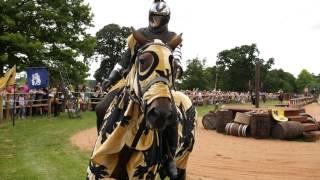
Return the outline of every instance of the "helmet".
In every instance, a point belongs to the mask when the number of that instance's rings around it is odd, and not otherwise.
[[[162,0],[155,0],[151,6],[150,10],[149,11],[149,26],[150,28],[155,30],[160,29],[167,28],[167,25],[170,19],[170,9],[166,2],[165,2]]]

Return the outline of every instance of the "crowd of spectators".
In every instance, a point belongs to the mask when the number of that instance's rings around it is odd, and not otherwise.
[[[186,90],[184,91],[183,91],[192,101],[195,105],[210,105],[218,103],[225,103],[223,104],[230,103],[243,103],[241,104],[247,103],[251,103],[253,102],[255,97],[254,93],[246,92],[242,92],[222,91],[217,91],[213,90],[211,91],[203,90],[205,91],[195,90]],[[266,102],[268,100],[276,100],[280,97],[278,93],[269,93],[261,92],[260,94],[260,98],[262,102]]]
[[[9,115],[11,119],[15,113],[15,117],[24,119],[27,115],[33,114],[32,115],[38,114],[41,115],[47,112],[49,108],[45,107],[41,107],[40,105],[46,103],[47,103],[48,97],[48,90],[47,88],[37,89],[29,89],[27,84],[24,85],[19,87],[14,88],[13,86],[8,86],[0,91],[0,92],[2,99],[2,104],[3,110],[9,109]],[[39,105],[39,107],[36,106]],[[15,104],[15,109],[14,107]]]
[[[55,116],[58,116],[60,112],[64,111],[66,107],[64,103],[66,98],[66,94],[60,86],[55,86],[50,88],[34,89],[30,89],[27,84],[26,84],[16,88],[15,92],[16,96],[13,96],[14,89],[11,85],[1,91],[3,110],[9,108],[9,115],[12,117],[14,113],[15,113],[17,118],[24,118],[29,115],[40,115],[48,113],[48,104],[51,103],[51,112],[53,112]],[[218,103],[226,104],[227,103],[253,103],[255,97],[254,93],[246,92],[218,91],[215,90],[209,91],[204,90],[202,91],[194,89],[196,90],[182,90],[192,101],[196,105],[210,105]],[[79,86],[69,86],[68,89],[71,96],[77,100],[77,104],[82,111],[89,110],[95,110],[95,107],[101,99],[106,93],[102,91],[101,83],[98,83],[92,88],[85,85]],[[269,93],[261,92],[260,95],[261,102],[265,102],[268,100],[278,100],[283,101],[279,99],[279,93]],[[14,112],[14,103],[16,103],[16,107]]]
[[[12,118],[14,114],[16,116],[14,117],[23,119],[27,116],[34,115],[40,115],[47,114],[49,110],[49,102],[51,109],[55,116],[58,116],[60,112],[66,110],[65,100],[66,96],[61,86],[54,86],[50,88],[30,89],[27,84],[23,84],[25,85],[15,87],[13,86],[8,86],[0,90],[0,95],[2,98],[2,108],[4,116],[9,115],[8,118]],[[78,106],[82,110],[94,110],[96,105],[105,94],[102,90],[100,83],[99,83],[93,88],[87,87],[86,85],[80,86],[68,86],[68,90],[72,98],[76,98]],[[6,113],[8,110],[9,114]]]

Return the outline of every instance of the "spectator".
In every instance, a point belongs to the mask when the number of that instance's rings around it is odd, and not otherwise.
[[[8,86],[7,89],[6,93],[7,93],[8,96],[9,94],[9,114],[12,119],[15,114],[14,109],[14,101],[15,103],[14,98],[13,92],[14,94],[14,90],[13,86]]]
[[[102,89],[100,85],[98,83],[95,87],[94,91],[91,97],[91,102],[93,102],[92,105],[92,111],[94,111],[96,106],[97,102],[99,102],[101,97],[102,97]]]
[[[283,91],[281,88],[278,92],[279,94],[278,98],[281,104],[283,103],[284,95]]]
[[[18,118],[20,118],[24,119],[26,115],[26,101],[25,94],[23,92],[23,88],[20,88],[20,93],[19,93],[17,98],[18,108],[19,106],[18,110],[18,114],[17,112]]]

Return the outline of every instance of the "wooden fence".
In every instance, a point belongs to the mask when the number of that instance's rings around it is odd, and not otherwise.
[[[54,95],[42,94],[45,98],[38,99],[30,98],[36,95],[32,93],[9,93],[0,95],[0,123],[6,120],[12,119],[14,115],[17,119],[19,115],[18,113],[23,107],[26,113],[25,116],[32,116],[35,114],[34,111],[41,115],[46,114],[49,118],[53,112],[56,105],[60,106],[59,112],[65,112],[67,104],[61,96],[62,94],[60,92]],[[88,96],[87,101],[81,100],[79,104],[82,110],[92,110],[99,102],[103,97],[101,93],[99,97]],[[22,95],[25,99],[24,101],[25,105],[23,106],[19,105],[18,97]],[[77,93],[73,94],[78,98]],[[93,95],[93,92],[89,92],[89,94]]]
[[[300,108],[304,106],[313,102],[314,102],[314,97],[310,96],[311,97],[306,97],[294,98],[289,100],[289,107],[296,108]]]
[[[41,115],[45,114],[50,118],[54,110],[56,111],[57,105],[59,106],[58,112],[65,112],[68,103],[64,101],[61,97],[62,93],[59,92],[55,94],[42,94],[46,98],[38,99],[30,98],[37,94],[31,93],[26,93],[4,94],[0,95],[0,123],[6,120],[12,119],[14,114],[18,118],[18,113],[21,108],[25,108],[25,110],[28,114],[29,117],[34,114],[33,110],[38,112],[36,113]],[[93,92],[86,92],[87,96],[83,99],[78,102],[82,111],[89,110],[94,110],[95,107],[103,97],[103,94],[95,94],[100,97],[91,96],[96,93]],[[300,98],[294,98],[289,100],[289,107],[300,108],[307,104],[308,104],[314,101],[314,97],[302,97]],[[195,105],[204,105],[208,103],[205,103],[206,98],[202,98],[200,102],[196,97],[190,97]],[[22,95],[26,98],[25,102],[25,106],[21,107],[17,102],[20,95]],[[79,93],[74,93],[74,97],[81,97]],[[227,103],[231,101],[228,97],[227,100],[221,102]],[[14,96],[16,99],[15,103],[13,102]]]

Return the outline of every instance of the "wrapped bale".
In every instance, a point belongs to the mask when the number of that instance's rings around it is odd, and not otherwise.
[[[202,123],[204,128],[206,129],[210,129],[215,130],[216,128],[217,117],[217,113],[215,112],[209,112],[209,113],[205,115],[202,119]]]
[[[302,124],[298,122],[293,121],[289,121],[287,122],[283,122],[277,123],[277,124],[273,126],[272,131],[272,137],[276,139],[284,139],[288,140],[297,138],[301,136],[304,130],[304,128]]]
[[[245,113],[237,112],[235,117],[234,122],[236,122],[242,124],[249,125],[250,123],[251,115],[247,113]]]
[[[233,121],[233,116],[232,111],[226,110],[218,110],[216,114],[217,118],[216,125],[216,131],[219,133],[224,133],[225,131],[226,124]]]
[[[233,123],[227,123],[225,129],[227,135],[239,136],[243,136],[244,137],[248,136],[247,129],[248,131],[248,125],[235,123],[236,122],[231,122]]]
[[[272,119],[271,115],[268,113],[254,113],[251,118],[250,125],[250,133],[252,137],[258,139],[269,138],[271,133]]]

